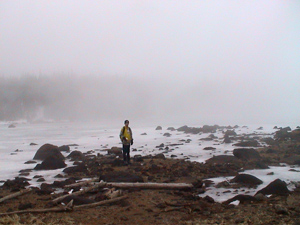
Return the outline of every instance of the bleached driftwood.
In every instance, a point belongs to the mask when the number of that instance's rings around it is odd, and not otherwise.
[[[80,191],[79,191],[69,194],[61,196],[52,200],[52,202],[58,202],[64,199],[65,197],[70,196],[75,196],[83,194],[94,189],[101,187],[105,187],[106,185],[106,183],[102,181],[92,186],[86,188]]]
[[[107,190],[104,194],[107,198],[111,199],[122,196],[123,193],[122,190],[117,190],[114,188]]]
[[[76,209],[86,208],[100,206],[102,205],[114,203],[122,200],[127,198],[129,196],[122,196],[116,198],[102,201],[94,203],[81,205],[75,206],[73,206],[73,200],[72,200],[65,206],[61,205],[57,207],[51,208],[41,209],[31,210],[13,211],[15,212],[0,213],[0,216],[3,216],[15,214],[33,213],[37,213],[56,212],[68,212],[73,210]]]
[[[58,206],[58,207],[42,209],[38,209],[26,210],[16,211],[4,213],[0,213],[0,216],[2,216],[16,214],[33,213],[38,213],[53,212],[57,212],[72,211],[73,209],[73,200],[71,200],[66,206],[62,205]]]
[[[100,180],[98,179],[92,179],[90,180],[79,182],[72,184],[64,186],[64,188],[69,188],[81,186],[85,186],[89,184],[94,182],[98,182]]]
[[[106,184],[109,186],[119,188],[132,188],[151,189],[178,189],[182,190],[185,189],[189,189],[193,188],[193,186],[192,184],[182,183],[119,183],[111,182]]]
[[[32,189],[30,188],[26,189],[20,191],[4,197],[0,199],[0,203],[6,201],[6,200],[14,198],[28,193],[32,191]]]
[[[98,202],[94,203],[81,205],[75,206],[74,205],[74,209],[84,208],[93,207],[94,207],[107,204],[114,203],[122,200],[128,198],[128,196],[124,195],[126,196],[123,196],[111,199]]]

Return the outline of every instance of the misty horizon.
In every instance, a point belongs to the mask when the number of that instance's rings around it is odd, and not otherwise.
[[[41,117],[47,119],[83,121],[98,120],[109,122],[122,121],[126,119],[133,121],[146,121],[150,123],[202,124],[238,125],[243,124],[279,124],[300,123],[300,63],[300,13],[300,3],[293,1],[262,1],[237,2],[232,0],[220,1],[158,1],[142,2],[133,0],[129,1],[75,2],[71,1],[15,1],[0,2],[0,120],[20,119],[25,118],[31,120]]]

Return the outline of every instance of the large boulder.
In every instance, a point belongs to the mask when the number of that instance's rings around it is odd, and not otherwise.
[[[232,183],[236,183],[249,185],[254,186],[259,185],[263,183],[263,181],[252,175],[248,174],[240,174],[238,175],[229,181]]]
[[[80,163],[79,165],[70,167],[64,169],[63,172],[68,173],[66,174],[82,173],[86,174],[88,172],[88,168],[87,167],[84,163]]]
[[[138,182],[144,182],[143,177],[135,174],[134,174],[122,171],[117,171],[115,172],[111,172],[104,174],[100,176],[99,180],[102,180],[108,182],[133,182],[131,183]]]
[[[72,151],[67,157],[67,158],[72,160],[73,161],[84,161],[86,158],[84,154],[80,151],[76,150],[77,151]]]
[[[267,186],[264,188],[258,191],[256,194],[263,193],[261,194],[268,195],[272,194],[281,195],[288,195],[290,192],[287,187],[287,184],[283,181],[279,179],[276,179]]]
[[[239,159],[247,161],[252,160],[260,160],[261,158],[260,154],[254,149],[252,148],[249,149],[245,148],[241,148],[237,149],[234,149],[233,151],[233,155]]]
[[[161,126],[157,126],[155,130],[162,130],[162,127]]]
[[[235,156],[225,155],[221,155],[217,156],[214,156],[211,158],[207,160],[206,161],[207,164],[229,164],[227,163],[236,164],[241,164],[241,161],[237,158]]]
[[[64,158],[64,157],[57,146],[50,144],[45,144],[39,148],[35,155],[33,159],[41,160],[45,160],[48,156],[55,156],[63,160]]]
[[[66,167],[64,160],[54,155],[51,155],[47,157],[41,164],[37,164],[34,170],[50,170],[62,168]]]
[[[111,149],[107,149],[107,154],[109,155],[113,155],[113,154],[120,157],[121,155],[122,157],[122,148],[116,147],[112,147]]]

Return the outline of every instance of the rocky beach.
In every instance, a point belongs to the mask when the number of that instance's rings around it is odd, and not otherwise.
[[[206,141],[214,141],[214,143],[231,143],[234,147],[233,151],[226,154],[213,155],[204,162],[191,161],[188,157],[179,157],[172,152],[189,142],[189,138],[175,143],[167,141],[156,146],[157,154],[138,154],[139,147],[132,149],[136,152],[132,156],[130,165],[125,165],[121,159],[121,149],[117,147],[105,148],[83,152],[76,149],[76,145],[67,145],[58,146],[51,144],[44,144],[38,147],[32,159],[25,162],[33,168],[19,171],[19,176],[3,181],[0,190],[1,199],[0,207],[1,213],[0,224],[271,224],[300,224],[300,184],[297,179],[287,182],[277,178],[271,172],[266,175],[275,177],[261,189],[255,189],[265,181],[247,172],[253,170],[266,170],[271,167],[290,167],[289,171],[296,178],[300,176],[300,128],[292,129],[288,127],[274,127],[274,133],[268,137],[256,134],[237,134],[236,130],[240,127],[223,127],[215,126],[192,127],[184,126],[177,128],[168,127],[167,131],[160,134],[166,138],[179,132],[193,139],[194,135],[205,134]],[[43,171],[62,169],[61,173],[56,174],[53,183],[46,182]],[[230,193],[232,197],[220,202],[215,196],[207,194],[213,188],[219,191],[218,196]],[[224,181],[217,183],[213,179],[220,177],[233,177]],[[218,146],[203,147],[203,151],[214,151]],[[31,173],[39,173],[32,178],[27,178]],[[135,184],[150,184],[150,186],[135,186]],[[41,185],[31,185],[33,180]],[[216,136],[217,131],[223,135]],[[13,194],[17,196],[8,197]],[[161,126],[155,129],[160,130]]]

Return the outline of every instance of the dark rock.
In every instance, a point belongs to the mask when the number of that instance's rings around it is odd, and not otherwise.
[[[254,186],[259,185],[263,183],[263,181],[252,175],[248,174],[240,174],[238,175],[229,181],[232,183],[237,183],[249,185],[253,185]]]
[[[290,192],[287,187],[287,184],[283,181],[279,179],[277,179],[272,182],[266,187],[258,191],[256,194],[261,193],[265,195],[275,194],[280,195],[288,195]]]
[[[170,133],[164,133],[163,136],[168,137],[172,136],[171,135]]]
[[[57,146],[50,144],[45,144],[39,148],[35,155],[33,159],[44,160],[49,156],[55,156],[63,160],[65,158],[59,150]]]
[[[264,142],[269,145],[274,145],[276,142],[273,138],[269,137],[265,138],[262,138],[261,141]]]
[[[203,150],[215,150],[217,148],[211,147],[207,147],[203,148]]]
[[[203,199],[208,202],[211,203],[215,203],[215,201],[212,197],[208,196],[205,196]]]
[[[224,137],[224,141],[223,142],[227,144],[232,142],[230,137],[228,136],[230,135],[225,134]]]
[[[240,204],[250,203],[258,201],[255,197],[249,195],[245,195],[239,194],[241,195],[237,195],[232,198],[231,198],[226,201],[222,203],[227,205],[228,204],[229,204],[234,201],[238,201],[236,200],[240,201]]]
[[[73,200],[73,204],[76,205],[81,205],[94,203],[95,201],[90,199],[78,196],[70,195],[72,196],[68,196],[63,199],[62,202],[67,205],[71,200]]]
[[[34,164],[38,162],[31,160],[30,160],[24,163],[25,164]]]
[[[215,133],[216,131],[219,127],[218,125],[208,126],[210,125],[204,125],[202,129],[202,132],[205,133]]]
[[[165,155],[163,153],[159,153],[161,154],[158,154],[154,156],[153,157],[153,158],[158,159],[165,159]]]
[[[157,148],[163,148],[165,145],[163,143],[158,146],[155,147]]]
[[[42,183],[41,186],[40,191],[41,189],[42,194],[50,194],[56,190],[54,189],[53,189],[52,185],[46,183]]]
[[[162,130],[162,127],[161,126],[157,126],[155,130]]]
[[[9,180],[5,181],[5,182],[2,187],[4,188],[2,189],[8,189],[13,190],[11,189],[17,190],[24,189],[25,187],[30,185],[28,181],[29,179],[17,177],[13,180]]]
[[[177,130],[173,127],[168,127],[167,130],[173,131]]]
[[[37,182],[44,182],[46,180],[43,178],[39,178],[38,180],[37,178]]]
[[[282,141],[288,140],[291,139],[291,128],[289,127],[284,127],[286,128],[281,128],[277,131],[276,131],[274,136],[275,140]]]
[[[66,157],[69,159],[71,159],[71,161],[84,161],[86,159],[85,155],[81,152],[77,150],[73,151]]]
[[[180,131],[185,133],[198,134],[201,132],[202,132],[202,128],[189,127],[185,125],[186,126],[183,126],[177,129],[177,131]]]
[[[107,182],[144,182],[143,178],[141,176],[137,175],[136,175],[132,173],[122,171],[118,171],[116,172],[112,172],[105,174],[101,175],[99,179]]]
[[[30,146],[34,146],[38,144],[35,143],[30,143]]]
[[[63,175],[62,174],[58,174],[53,178],[63,178]]]
[[[140,135],[147,135],[147,133],[143,133]]]
[[[60,146],[58,149],[63,152],[70,152],[70,147],[67,145],[62,145],[64,146]]]
[[[85,173],[85,175],[88,171],[87,166],[85,164],[81,163],[79,165],[71,167],[66,168],[62,171],[68,174],[79,173]]]
[[[241,161],[237,158],[235,156],[223,155],[218,155],[220,156],[215,156],[207,160],[206,161],[207,164],[225,164],[229,163],[236,164],[241,164]]]
[[[10,128],[15,128],[17,126],[15,124],[11,124],[7,127]]]
[[[224,135],[224,136],[228,135],[226,136],[236,136],[237,135],[235,131],[233,130],[227,130]]]
[[[121,155],[122,157],[122,148],[116,147],[112,147],[112,148],[107,150],[108,155],[113,155],[113,154],[120,157]]]
[[[252,148],[249,149],[245,148],[241,148],[237,149],[234,149],[233,151],[233,155],[239,159],[247,161],[250,160],[260,160],[261,158],[260,154],[254,149]]]
[[[34,170],[50,170],[62,168],[66,167],[64,160],[55,155],[51,155],[47,157],[41,164],[37,164]]]
[[[63,181],[54,181],[52,185],[54,187],[62,188],[67,185],[73,184],[75,183],[77,179],[73,177],[69,178]]]

